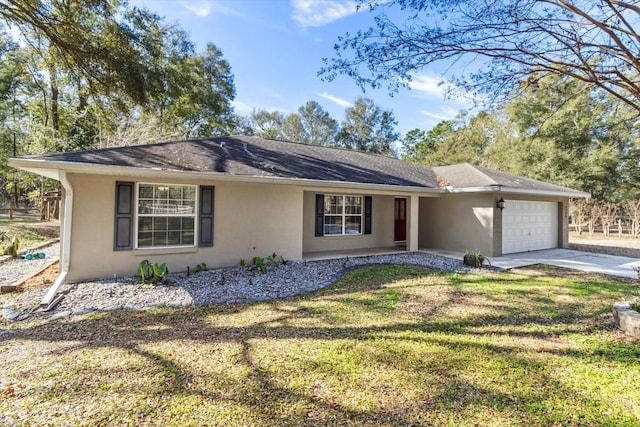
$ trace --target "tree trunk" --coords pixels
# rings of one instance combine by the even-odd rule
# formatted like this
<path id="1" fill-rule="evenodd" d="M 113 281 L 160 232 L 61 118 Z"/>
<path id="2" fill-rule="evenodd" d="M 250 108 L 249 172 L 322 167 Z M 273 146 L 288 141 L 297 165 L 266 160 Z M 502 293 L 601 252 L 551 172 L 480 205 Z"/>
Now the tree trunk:
<path id="1" fill-rule="evenodd" d="M 53 75 L 51 78 L 51 115 L 52 127 L 56 136 L 59 130 L 59 111 L 58 104 L 59 92 L 56 79 Z"/>

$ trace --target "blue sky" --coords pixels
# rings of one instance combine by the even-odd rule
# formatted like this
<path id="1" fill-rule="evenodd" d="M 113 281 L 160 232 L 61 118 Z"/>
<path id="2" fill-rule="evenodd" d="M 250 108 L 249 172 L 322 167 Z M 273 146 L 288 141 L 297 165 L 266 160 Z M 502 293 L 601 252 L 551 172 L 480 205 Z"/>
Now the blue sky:
<path id="1" fill-rule="evenodd" d="M 470 107 L 470 101 L 462 99 L 445 100 L 442 94 L 441 75 L 436 69 L 426 69 L 415 75 L 411 90 L 402 89 L 391 97 L 385 89 L 377 90 L 367 89 L 365 93 L 349 78 L 340 75 L 333 82 L 324 82 L 317 74 L 322 65 L 322 58 L 333 56 L 333 47 L 340 35 L 370 27 L 375 15 L 366 10 L 357 13 L 354 0 L 129 0 L 131 6 L 143 6 L 165 18 L 168 23 L 177 23 L 189 33 L 198 50 L 202 50 L 207 42 L 212 42 L 221 49 L 225 58 L 231 64 L 237 93 L 234 107 L 237 113 L 247 115 L 254 109 L 277 110 L 286 113 L 294 112 L 309 100 L 315 100 L 339 122 L 343 119 L 345 109 L 360 96 L 368 97 L 385 110 L 392 110 L 398 121 L 398 129 L 402 135 L 414 128 L 428 130 L 441 120 L 453 118 L 458 111 Z"/>

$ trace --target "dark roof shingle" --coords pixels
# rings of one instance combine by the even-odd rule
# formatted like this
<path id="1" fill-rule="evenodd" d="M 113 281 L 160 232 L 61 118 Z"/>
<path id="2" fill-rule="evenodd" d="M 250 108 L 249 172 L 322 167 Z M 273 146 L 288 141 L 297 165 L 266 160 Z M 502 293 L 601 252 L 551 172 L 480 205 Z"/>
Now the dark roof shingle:
<path id="1" fill-rule="evenodd" d="M 561 192 L 575 192 L 575 190 L 565 187 L 541 181 L 510 174 L 479 166 L 464 163 L 455 165 L 435 167 L 433 169 L 437 176 L 443 177 L 453 188 L 490 187 L 501 187 L 517 189 Z"/>
<path id="2" fill-rule="evenodd" d="M 442 185 L 449 185 L 454 188 L 502 187 L 523 190 L 549 192 L 580 193 L 568 188 L 468 164 L 437 167 L 429 167 L 384 156 L 342 149 L 241 136 L 229 136 L 198 140 L 168 142 L 155 144 L 87 150 L 30 157 L 30 159 L 47 162 L 59 162 L 86 165 L 96 165 L 202 173 L 216 172 L 236 176 L 286 178 L 291 179 L 414 187 L 437 190 Z"/>
<path id="3" fill-rule="evenodd" d="M 182 141 L 51 154 L 36 158 L 48 161 L 131 167 L 148 169 L 155 168 L 165 170 L 226 173 L 232 175 L 287 178 L 358 183 L 438 188 L 434 171 L 424 166 L 408 163 L 386 156 L 369 154 L 356 151 L 240 136 L 231 136 L 199 140 Z"/>

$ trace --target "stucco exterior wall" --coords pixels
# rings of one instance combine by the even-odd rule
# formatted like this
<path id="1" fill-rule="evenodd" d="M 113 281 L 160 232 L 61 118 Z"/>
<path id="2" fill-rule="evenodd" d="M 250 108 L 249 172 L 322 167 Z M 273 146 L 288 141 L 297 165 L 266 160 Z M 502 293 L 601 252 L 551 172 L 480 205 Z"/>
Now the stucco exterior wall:
<path id="1" fill-rule="evenodd" d="M 489 256 L 494 256 L 494 242 L 493 238 L 494 222 L 494 198 L 492 194 L 476 194 L 464 193 L 462 194 L 447 194 L 440 198 L 420 198 L 419 243 L 419 248 L 433 248 L 456 251 L 477 250 Z"/>
<path id="2" fill-rule="evenodd" d="M 394 245 L 394 196 L 388 195 L 372 195 L 372 233 L 368 235 L 346 236 L 331 236 L 315 237 L 315 194 L 318 192 L 304 191 L 303 249 L 305 253 L 381 247 L 389 247 Z M 342 189 L 338 191 L 324 190 L 320 193 L 328 194 L 367 195 L 356 192 L 346 192 Z"/>
<path id="3" fill-rule="evenodd" d="M 497 202 L 501 197 L 507 200 L 520 200 L 554 202 L 558 203 L 558 247 L 568 249 L 569 199 L 561 197 L 537 196 L 522 194 L 490 193 L 473 194 L 468 193 L 446 194 L 439 198 L 420 198 L 419 244 L 420 248 L 433 248 L 463 252 L 469 250 L 477 250 L 488 256 L 502 256 L 502 211 L 496 208 Z"/>
<path id="4" fill-rule="evenodd" d="M 73 188 L 74 199 L 72 224 L 70 270 L 67 280 L 74 281 L 134 274 L 139 263 L 145 259 L 156 263 L 166 262 L 171 272 L 186 271 L 188 265 L 193 270 L 197 264 L 204 262 L 209 267 L 235 266 L 242 259 L 249 260 L 255 256 L 268 256 L 275 252 L 289 260 L 302 260 L 302 232 L 303 192 L 300 187 L 287 185 L 177 180 L 141 180 L 126 176 L 122 177 L 70 174 L 68 178 Z M 214 246 L 207 248 L 174 248 L 113 251 L 114 227 L 115 181 L 127 181 L 172 184 L 215 185 L 214 230 Z"/>

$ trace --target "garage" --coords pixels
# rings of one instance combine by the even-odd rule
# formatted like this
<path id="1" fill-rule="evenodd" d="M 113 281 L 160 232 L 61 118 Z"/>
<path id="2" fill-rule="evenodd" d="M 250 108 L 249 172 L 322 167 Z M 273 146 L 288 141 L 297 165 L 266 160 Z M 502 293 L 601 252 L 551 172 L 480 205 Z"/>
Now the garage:
<path id="1" fill-rule="evenodd" d="M 506 200 L 502 216 L 503 229 L 502 238 L 502 253 L 506 254 L 554 248 L 558 247 L 558 202 L 549 202 L 514 200 Z"/>

